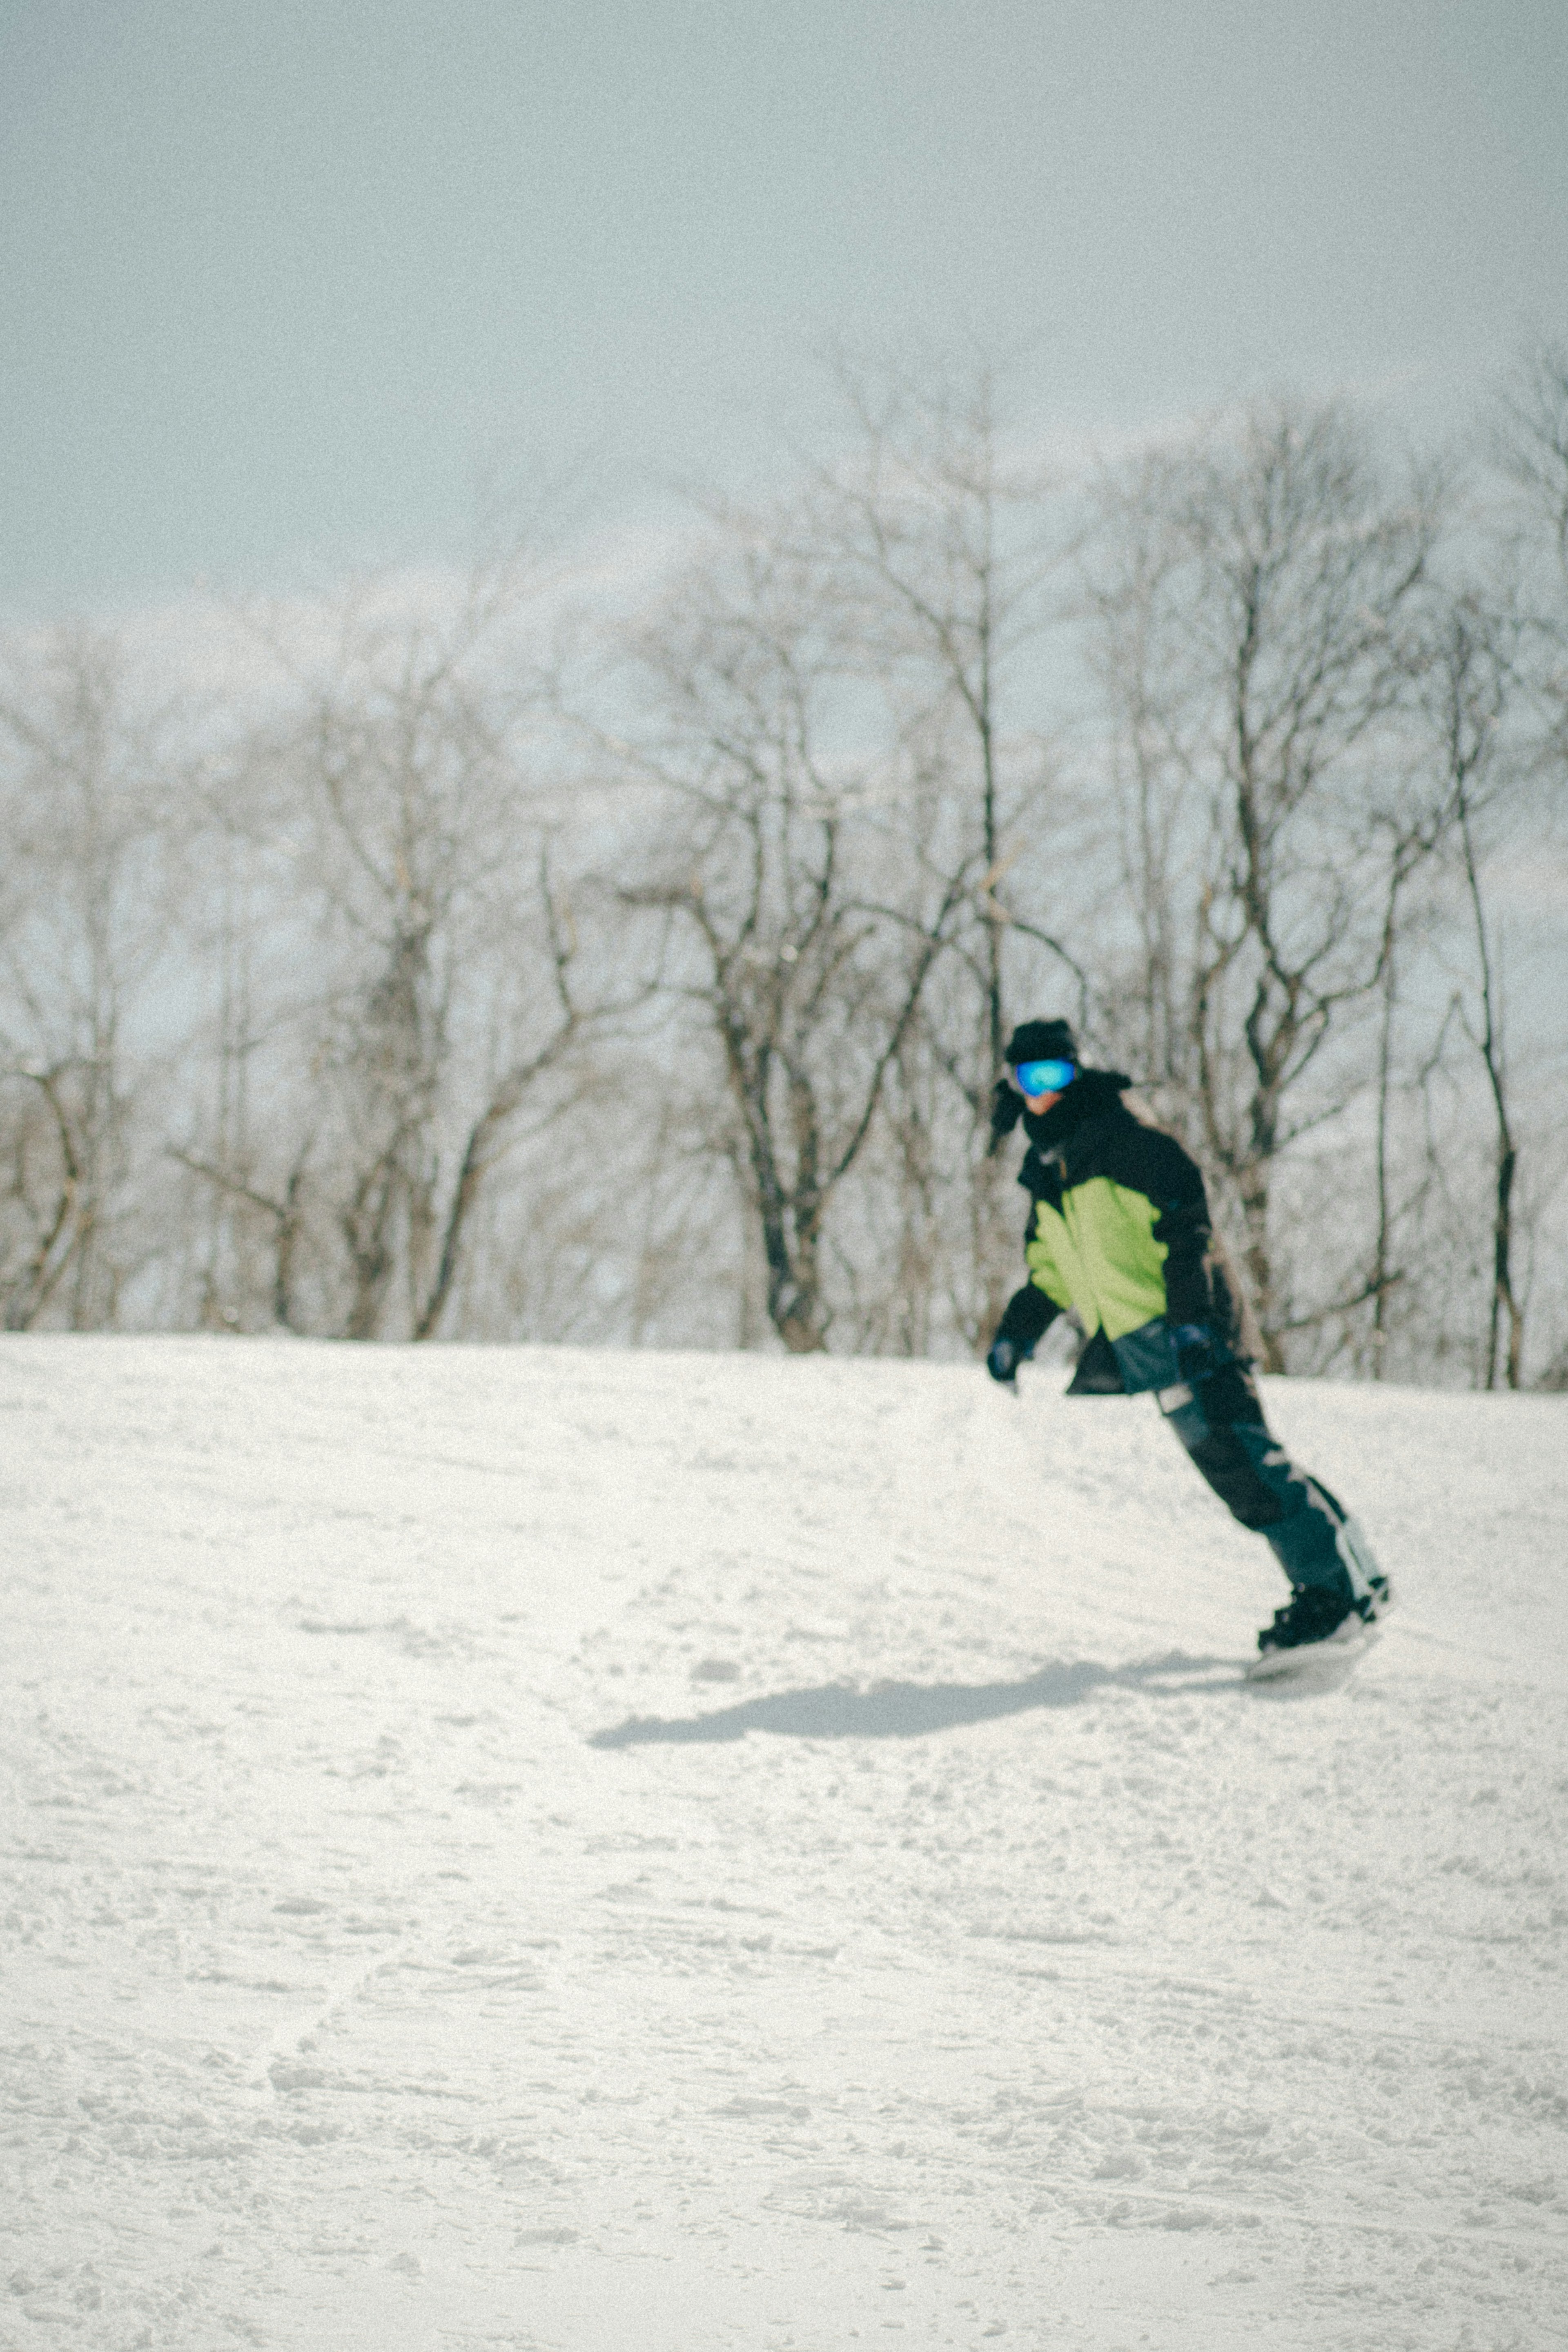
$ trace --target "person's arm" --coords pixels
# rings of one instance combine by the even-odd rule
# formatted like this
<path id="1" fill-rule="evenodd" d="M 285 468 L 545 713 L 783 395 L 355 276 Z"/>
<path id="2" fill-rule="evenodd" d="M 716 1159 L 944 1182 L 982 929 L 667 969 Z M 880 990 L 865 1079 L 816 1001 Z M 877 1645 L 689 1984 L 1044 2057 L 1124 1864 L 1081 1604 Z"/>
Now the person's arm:
<path id="1" fill-rule="evenodd" d="M 1018 1365 L 1030 1357 L 1036 1345 L 1061 1311 L 1055 1303 L 1031 1281 L 1021 1286 L 1012 1297 L 1000 1320 L 987 1357 L 987 1368 L 993 1379 L 1009 1384 L 1016 1381 Z"/>
<path id="2" fill-rule="evenodd" d="M 1158 1134 L 1155 1142 L 1154 1181 L 1149 1188 L 1157 1210 L 1151 1236 L 1166 1249 L 1164 1271 L 1167 1317 L 1181 1379 L 1192 1382 L 1203 1381 L 1232 1357 L 1222 1315 L 1217 1318 L 1212 1262 L 1212 1227 L 1201 1171 L 1174 1139 Z"/>
<path id="3" fill-rule="evenodd" d="M 1007 1079 L 998 1080 L 993 1092 L 988 1156 L 994 1157 L 1008 1136 L 1011 1134 L 1024 1113 L 1024 1101 L 1017 1088 Z"/>
<path id="4" fill-rule="evenodd" d="M 1158 1202 L 1159 1213 L 1153 1226 L 1153 1239 L 1166 1244 L 1165 1276 L 1167 1319 L 1174 1326 L 1207 1325 L 1212 1309 L 1207 1259 L 1211 1233 L 1207 1202 L 1200 1191 L 1197 1200 L 1187 1197 Z"/>

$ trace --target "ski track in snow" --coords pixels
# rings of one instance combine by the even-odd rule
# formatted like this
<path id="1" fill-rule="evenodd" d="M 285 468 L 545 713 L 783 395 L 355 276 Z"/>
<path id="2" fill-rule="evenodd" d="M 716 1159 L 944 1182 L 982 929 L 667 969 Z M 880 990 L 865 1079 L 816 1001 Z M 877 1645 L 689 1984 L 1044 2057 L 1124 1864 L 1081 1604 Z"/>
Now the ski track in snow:
<path id="1" fill-rule="evenodd" d="M 1285 1440 L 1358 1510 L 1402 1597 L 1386 1635 L 1338 1689 L 1298 1696 L 1239 1680 L 1253 1631 L 1281 1598 L 1272 1560 L 1203 1489 L 1146 1401 L 1064 1401 L 1044 1373 L 1015 1402 L 967 1367 L 519 1349 L 370 1349 L 261 1340 L 17 1339 L 0 1341 L 0 1514 L 6 1592 L 0 2345 L 16 2347 L 691 2352 L 816 2352 L 898 2333 L 914 2345 L 1531 2352 L 1568 2340 L 1568 2097 L 1563 1816 L 1568 1790 L 1568 1407 L 1562 1402 L 1270 1383 Z"/>

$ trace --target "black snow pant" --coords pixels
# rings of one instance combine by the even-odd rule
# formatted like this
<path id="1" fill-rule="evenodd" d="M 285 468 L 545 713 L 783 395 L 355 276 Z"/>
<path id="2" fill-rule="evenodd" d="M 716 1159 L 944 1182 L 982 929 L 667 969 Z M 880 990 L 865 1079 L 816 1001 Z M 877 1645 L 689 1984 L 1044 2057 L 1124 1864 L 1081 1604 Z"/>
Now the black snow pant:
<path id="1" fill-rule="evenodd" d="M 1242 1526 L 1265 1535 L 1292 1588 L 1315 1586 L 1350 1596 L 1354 1589 L 1337 1539 L 1348 1514 L 1331 1492 L 1292 1463 L 1267 1427 L 1255 1380 L 1248 1368 L 1236 1363 L 1200 1381 L 1157 1391 L 1160 1409 L 1206 1481 Z"/>

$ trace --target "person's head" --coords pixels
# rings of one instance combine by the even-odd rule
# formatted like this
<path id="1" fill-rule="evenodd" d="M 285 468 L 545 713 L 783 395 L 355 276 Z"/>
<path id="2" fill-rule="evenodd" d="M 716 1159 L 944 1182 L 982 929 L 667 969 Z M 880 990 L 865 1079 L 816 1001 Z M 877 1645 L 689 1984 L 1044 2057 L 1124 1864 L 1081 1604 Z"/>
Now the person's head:
<path id="1" fill-rule="evenodd" d="M 1078 1070 L 1077 1046 L 1070 1024 L 1061 1020 L 1033 1020 L 1020 1024 L 1014 1031 L 1005 1052 L 1009 1076 L 1031 1113 L 1040 1114 L 1052 1108 L 1076 1077 Z"/>

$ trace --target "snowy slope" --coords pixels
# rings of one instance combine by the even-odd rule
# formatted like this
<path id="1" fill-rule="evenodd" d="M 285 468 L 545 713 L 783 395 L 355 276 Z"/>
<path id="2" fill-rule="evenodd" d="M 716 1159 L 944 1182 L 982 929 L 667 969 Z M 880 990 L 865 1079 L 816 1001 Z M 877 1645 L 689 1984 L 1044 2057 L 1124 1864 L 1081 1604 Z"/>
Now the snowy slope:
<path id="1" fill-rule="evenodd" d="M 1276 1384 L 1270 1404 L 1291 1447 L 1357 1507 L 1405 1601 L 1384 1640 L 1339 1692 L 1296 1699 L 1241 1685 L 1238 1664 L 1281 1592 L 1265 1547 L 1230 1524 L 1143 1401 L 1061 1399 L 1058 1371 L 1013 1400 L 956 1367 L 517 1350 L 373 1350 L 263 1340 L 14 1339 L 0 1343 L 0 1526 L 6 1591 L 0 2345 L 100 2347 L 559 2347 L 559 2352 L 825 2352 L 852 2341 L 1118 2347 L 1546 2347 L 1568 2340 L 1568 1913 L 1563 1827 L 1568 1789 L 1568 1414 L 1564 1403 Z"/>

